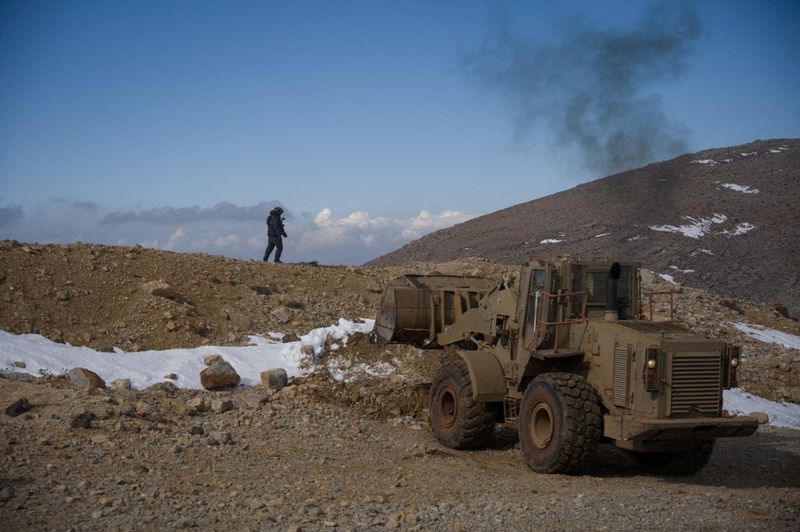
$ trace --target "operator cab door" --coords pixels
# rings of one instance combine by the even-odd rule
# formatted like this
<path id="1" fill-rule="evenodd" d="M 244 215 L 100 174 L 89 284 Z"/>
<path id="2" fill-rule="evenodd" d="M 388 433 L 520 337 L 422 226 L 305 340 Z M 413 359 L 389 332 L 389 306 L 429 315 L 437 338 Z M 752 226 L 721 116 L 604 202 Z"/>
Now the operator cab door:
<path id="1" fill-rule="evenodd" d="M 528 288 L 526 293 L 519 294 L 526 299 L 524 303 L 525 313 L 525 318 L 523 340 L 523 348 L 529 350 L 534 350 L 536 346 L 530 345 L 535 341 L 536 327 L 536 323 L 543 320 L 547 321 L 547 317 L 543 317 L 542 313 L 548 310 L 543 308 L 543 304 L 546 299 L 543 294 L 547 292 L 546 288 L 554 277 L 553 275 L 548 275 L 548 270 L 543 267 L 536 267 L 530 270 L 530 277 L 527 284 Z M 544 335 L 540 333 L 540 343 Z"/>

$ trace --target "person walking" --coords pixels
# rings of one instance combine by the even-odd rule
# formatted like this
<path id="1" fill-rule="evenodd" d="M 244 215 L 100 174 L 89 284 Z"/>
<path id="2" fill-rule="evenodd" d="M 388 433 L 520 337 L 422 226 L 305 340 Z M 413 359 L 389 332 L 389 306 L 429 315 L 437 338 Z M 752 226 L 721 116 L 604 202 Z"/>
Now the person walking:
<path id="1" fill-rule="evenodd" d="M 267 262 L 271 253 L 275 248 L 275 254 L 274 263 L 283 263 L 280 259 L 283 247 L 282 240 L 283 237 L 288 237 L 284 229 L 284 220 L 281 216 L 284 211 L 282 207 L 276 207 L 270 211 L 266 220 L 266 224 L 268 229 L 268 245 L 264 254 L 263 261 Z"/>

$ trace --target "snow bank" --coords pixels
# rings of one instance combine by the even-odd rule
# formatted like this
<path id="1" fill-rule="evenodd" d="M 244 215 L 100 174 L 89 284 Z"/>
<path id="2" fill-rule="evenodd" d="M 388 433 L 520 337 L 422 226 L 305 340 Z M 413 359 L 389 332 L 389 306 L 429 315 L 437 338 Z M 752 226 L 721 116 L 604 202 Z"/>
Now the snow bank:
<path id="1" fill-rule="evenodd" d="M 89 348 L 55 343 L 39 335 L 16 335 L 0 330 L 0 367 L 35 375 L 48 374 L 59 374 L 74 367 L 84 367 L 95 372 L 107 382 L 119 378 L 128 378 L 136 388 L 143 388 L 165 380 L 164 375 L 175 373 L 179 378 L 174 382 L 181 388 L 201 388 L 199 373 L 204 369 L 203 358 L 212 353 L 221 354 L 236 370 L 242 378 L 242 384 L 251 385 L 260 382 L 260 372 L 272 368 L 283 367 L 291 377 L 301 374 L 300 364 L 305 359 L 301 349 L 305 345 L 312 345 L 317 355 L 323 348 L 326 338 L 331 337 L 346 343 L 347 337 L 356 332 L 370 332 L 375 321 L 367 320 L 361 323 L 340 319 L 338 324 L 313 330 L 300 337 L 300 341 L 281 343 L 278 339 L 284 335 L 270 332 L 269 338 L 254 336 L 250 338 L 252 346 L 205 346 L 189 349 L 172 349 L 160 351 L 125 352 L 118 350 L 113 353 L 99 352 Z M 12 367 L 15 361 L 25 362 L 25 368 Z"/>
<path id="2" fill-rule="evenodd" d="M 564 240 L 554 239 L 545 239 L 540 242 L 540 244 L 544 244 L 557 243 L 561 242 Z"/>
<path id="3" fill-rule="evenodd" d="M 739 388 L 723 391 L 723 407 L 734 415 L 747 415 L 753 412 L 765 412 L 769 417 L 769 425 L 777 427 L 785 427 L 800 430 L 800 405 L 791 403 L 778 403 L 748 393 Z"/>
<path id="4" fill-rule="evenodd" d="M 796 349 L 800 349 L 800 336 L 794 335 L 759 325 L 736 322 L 733 324 L 743 333 L 757 340 L 768 343 L 772 343 L 782 345 L 788 348 Z"/>
<path id="5" fill-rule="evenodd" d="M 717 165 L 716 164 L 718 163 L 713 159 L 700 159 L 696 160 L 691 160 L 690 163 L 699 164 Z"/>

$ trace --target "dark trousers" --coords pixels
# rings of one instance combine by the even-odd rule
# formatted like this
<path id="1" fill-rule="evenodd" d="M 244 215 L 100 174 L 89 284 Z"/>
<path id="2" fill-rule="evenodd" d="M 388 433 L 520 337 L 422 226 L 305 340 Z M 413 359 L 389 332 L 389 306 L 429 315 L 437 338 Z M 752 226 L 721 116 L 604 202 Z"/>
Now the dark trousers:
<path id="1" fill-rule="evenodd" d="M 283 247 L 282 242 L 282 237 L 278 236 L 269 236 L 268 241 L 268 245 L 266 249 L 264 254 L 263 261 L 268 261 L 270 255 L 275 248 L 275 261 L 279 263 L 282 252 Z"/>

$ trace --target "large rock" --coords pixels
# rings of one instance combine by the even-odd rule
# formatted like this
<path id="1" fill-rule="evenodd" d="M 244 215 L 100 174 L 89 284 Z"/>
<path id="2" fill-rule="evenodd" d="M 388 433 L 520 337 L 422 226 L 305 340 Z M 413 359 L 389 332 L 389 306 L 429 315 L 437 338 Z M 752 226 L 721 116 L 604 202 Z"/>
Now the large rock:
<path id="1" fill-rule="evenodd" d="M 261 381 L 262 385 L 271 390 L 277 392 L 284 388 L 288 383 L 288 375 L 285 369 L 279 368 L 274 368 L 260 373 Z"/>
<path id="2" fill-rule="evenodd" d="M 201 383 L 204 388 L 209 390 L 235 387 L 240 382 L 241 378 L 231 365 L 220 357 L 220 359 L 213 362 L 210 366 L 206 368 L 200 373 Z"/>
<path id="3" fill-rule="evenodd" d="M 32 407 L 29 401 L 25 398 L 21 398 L 10 405 L 5 409 L 5 413 L 9 416 L 14 417 L 18 416 L 30 410 Z"/>
<path id="4" fill-rule="evenodd" d="M 106 386 L 105 381 L 95 373 L 85 368 L 75 368 L 70 370 L 67 375 L 71 383 L 76 386 L 87 388 L 105 388 Z"/>

